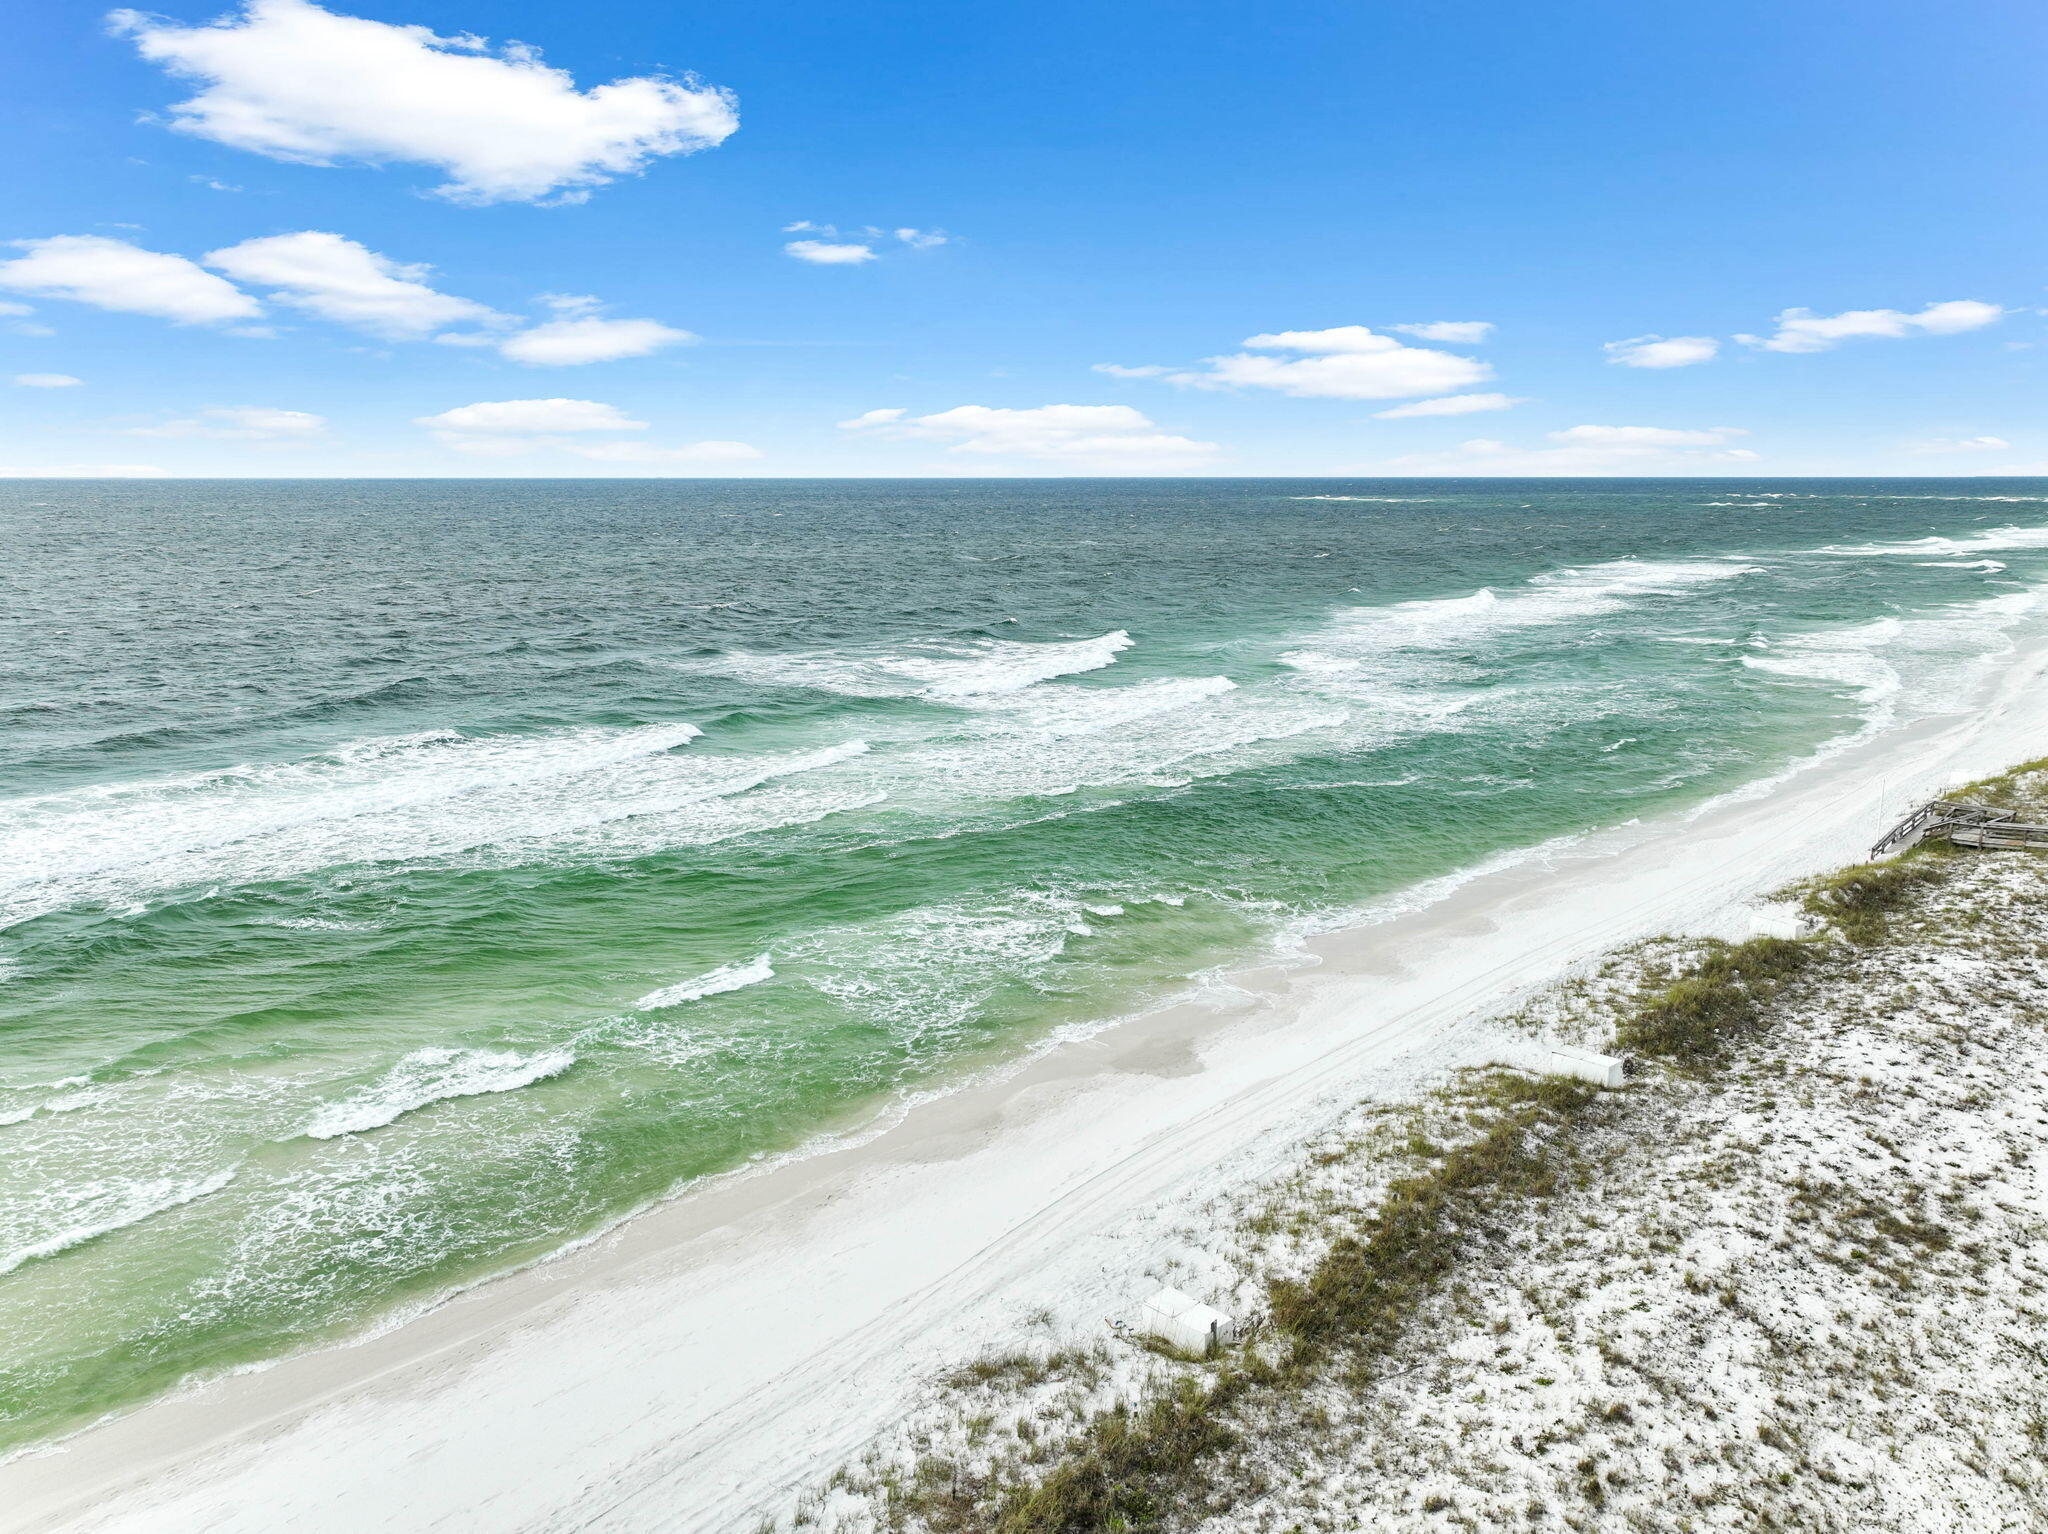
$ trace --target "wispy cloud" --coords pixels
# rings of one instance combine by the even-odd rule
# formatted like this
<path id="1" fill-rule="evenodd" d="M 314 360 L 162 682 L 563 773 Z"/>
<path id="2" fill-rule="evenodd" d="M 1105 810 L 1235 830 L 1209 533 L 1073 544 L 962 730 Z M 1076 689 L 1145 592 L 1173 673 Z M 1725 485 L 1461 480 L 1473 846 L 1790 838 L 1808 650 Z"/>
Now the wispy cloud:
<path id="1" fill-rule="evenodd" d="M 645 429 L 648 423 L 630 417 L 611 404 L 581 399 L 553 397 L 546 398 L 480 402 L 453 408 L 435 415 L 415 418 L 415 423 L 433 430 L 477 434 L 522 434 L 632 431 Z"/>
<path id="2" fill-rule="evenodd" d="M 1713 360 L 1718 354 L 1721 344 L 1716 338 L 1699 336 L 1665 336 L 1651 334 L 1603 344 L 1610 363 L 1636 368 L 1665 369 L 1701 364 Z"/>
<path id="3" fill-rule="evenodd" d="M 876 259 L 876 253 L 871 245 L 855 242 L 834 242 L 812 239 L 801 239 L 788 242 L 783 246 L 785 253 L 801 261 L 819 265 L 845 265 L 862 264 Z"/>
<path id="4" fill-rule="evenodd" d="M 1848 340 L 1954 334 L 1982 328 L 2000 319 L 2006 311 L 2000 306 L 1976 300 L 1955 300 L 1930 304 L 1914 314 L 1892 309 L 1853 310 L 1830 316 L 1817 315 L 1807 308 L 1786 309 L 1777 317 L 1775 333 L 1769 336 L 1740 334 L 1735 339 L 1756 348 L 1785 353 L 1809 353 L 1830 350 Z"/>
<path id="5" fill-rule="evenodd" d="M 34 293 L 191 324 L 251 320 L 264 315 L 264 304 L 235 282 L 265 290 L 270 303 L 390 341 L 437 340 L 448 344 L 490 347 L 512 361 L 535 366 L 569 366 L 641 356 L 698 339 L 691 332 L 648 318 L 606 318 L 600 300 L 586 295 L 543 294 L 535 301 L 553 317 L 533 323 L 431 285 L 432 267 L 401 262 L 336 233 L 306 230 L 254 239 L 213 251 L 201 263 L 101 236 L 66 236 L 17 243 L 30 254 L 0 264 L 0 289 Z M 273 334 L 245 323 L 236 327 L 242 334 Z"/>
<path id="6" fill-rule="evenodd" d="M 663 446 L 635 440 L 577 441 L 591 433 L 605 434 L 644 431 L 649 423 L 630 417 L 611 403 L 558 397 L 478 402 L 414 419 L 444 445 L 472 456 L 513 457 L 554 450 L 598 462 L 629 464 L 735 463 L 761 458 L 761 452 L 747 443 L 727 441 L 704 441 L 677 446 Z"/>
<path id="7" fill-rule="evenodd" d="M 79 377 L 61 373 L 22 373 L 13 376 L 13 383 L 18 386 L 47 389 L 80 386 L 84 382 Z"/>
<path id="8" fill-rule="evenodd" d="M 1731 427 L 1691 429 L 1587 424 L 1545 434 L 1554 447 L 1521 448 L 1493 439 L 1471 439 L 1448 452 L 1406 455 L 1372 467 L 1402 473 L 1503 476 L 1594 475 L 1692 472 L 1755 462 L 1760 456 L 1752 450 L 1727 445 L 1747 432 Z"/>
<path id="9" fill-rule="evenodd" d="M 2006 450 L 2012 445 L 2004 439 L 1993 435 L 1982 435 L 1963 439 L 1933 438 L 1908 444 L 1909 451 L 1926 454 L 1964 453 Z"/>
<path id="10" fill-rule="evenodd" d="M 1420 400 L 1375 412 L 1375 419 L 1401 419 L 1454 416 L 1507 409 L 1528 401 L 1501 393 L 1472 393 Z"/>
<path id="11" fill-rule="evenodd" d="M 1287 331 L 1254 335 L 1241 342 L 1246 351 L 1208 358 L 1200 370 L 1096 364 L 1096 370 L 1127 378 L 1157 378 L 1180 386 L 1209 389 L 1262 388 L 1297 397 L 1380 399 L 1446 394 L 1492 377 L 1490 365 L 1442 350 L 1412 346 L 1358 324 L 1311 331 Z"/>
<path id="12" fill-rule="evenodd" d="M 510 335 L 496 344 L 501 354 L 512 360 L 534 366 L 580 365 L 648 355 L 671 346 L 693 343 L 699 339 L 696 334 L 649 319 L 616 319 L 603 317 L 598 300 L 582 296 L 543 295 L 541 301 L 555 312 L 556 318 Z"/>
<path id="13" fill-rule="evenodd" d="M 838 424 L 842 430 L 906 441 L 943 444 L 950 453 L 1056 463 L 1084 470 L 1119 472 L 1193 466 L 1207 461 L 1220 451 L 1218 445 L 1165 432 L 1141 412 L 1126 406 L 1057 405 L 1016 409 L 970 405 L 916 417 L 901 408 L 877 409 Z"/>
<path id="14" fill-rule="evenodd" d="M 205 264 L 246 284 L 270 290 L 272 301 L 388 339 L 417 339 L 458 323 L 510 323 L 485 305 L 437 291 L 426 282 L 432 267 L 397 262 L 341 235 L 320 231 L 302 231 L 245 241 L 207 254 Z"/>
<path id="15" fill-rule="evenodd" d="M 194 438 L 259 442 L 282 442 L 305 441 L 323 434 L 328 424 L 324 417 L 312 413 L 268 407 L 211 407 L 192 416 L 124 429 L 127 435 L 155 438 Z"/>
<path id="16" fill-rule="evenodd" d="M 880 258 L 880 246 L 892 241 L 912 249 L 925 250 L 951 243 L 951 236 L 940 230 L 909 227 L 884 228 L 870 224 L 851 231 L 805 219 L 784 226 L 782 232 L 807 236 L 784 243 L 783 252 L 798 260 L 817 265 L 862 265 Z"/>
<path id="17" fill-rule="evenodd" d="M 1497 327 L 1491 322 L 1477 321 L 1436 321 L 1424 323 L 1392 325 L 1391 329 L 1426 340 L 1449 344 L 1478 344 L 1484 342 Z"/>

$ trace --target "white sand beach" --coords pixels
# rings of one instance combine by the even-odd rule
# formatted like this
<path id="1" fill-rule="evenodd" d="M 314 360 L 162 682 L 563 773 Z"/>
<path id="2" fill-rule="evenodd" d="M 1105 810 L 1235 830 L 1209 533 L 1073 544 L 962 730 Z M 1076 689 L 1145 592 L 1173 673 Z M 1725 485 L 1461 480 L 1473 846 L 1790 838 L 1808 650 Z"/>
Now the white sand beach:
<path id="1" fill-rule="evenodd" d="M 1657 932 L 1741 932 L 1746 901 L 1793 877 L 1858 859 L 1890 820 L 1961 773 L 1985 774 L 2048 749 L 2048 650 L 2020 651 L 1962 711 L 1871 736 L 1759 790 L 1678 819 L 1628 826 L 1471 878 L 1416 909 L 1310 941 L 1308 958 L 1250 971 L 1183 1002 L 1052 1048 L 1022 1067 L 912 1106 L 874 1133 L 684 1194 L 586 1247 L 490 1283 L 374 1336 L 191 1389 L 0 1467 L 0 1528 L 162 1534 L 387 1534 L 745 1530 L 859 1450 L 931 1373 L 1038 1325 L 1081 1334 L 1127 1299 L 1189 1208 L 1280 1163 L 1296 1141 L 1361 1097 L 1396 1092 L 1457 1065 L 1507 1057 L 1518 1046 L 1485 1019 L 1602 949 Z"/>

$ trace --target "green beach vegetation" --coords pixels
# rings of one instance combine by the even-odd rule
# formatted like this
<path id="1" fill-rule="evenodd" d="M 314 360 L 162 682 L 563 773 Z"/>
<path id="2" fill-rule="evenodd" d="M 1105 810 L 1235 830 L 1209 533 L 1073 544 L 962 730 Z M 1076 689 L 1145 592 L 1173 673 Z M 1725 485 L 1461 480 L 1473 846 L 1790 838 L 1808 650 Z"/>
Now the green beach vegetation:
<path id="1" fill-rule="evenodd" d="M 1658 940 L 1615 955 L 1507 1021 L 1628 1053 L 1633 1079 L 1620 1093 L 1502 1068 L 1466 1072 L 1410 1104 L 1366 1109 L 1353 1133 L 1306 1148 L 1301 1166 L 1244 1205 L 1234 1255 L 1265 1294 L 1264 1324 L 1244 1346 L 1200 1361 L 1159 1354 L 1135 1377 L 1106 1346 L 993 1357 L 951 1375 L 907 1442 L 849 1469 L 793 1523 L 958 1534 L 1062 1534 L 1194 1528 L 1291 1534 L 1362 1527 L 1897 1528 L 2021 1526 L 1940 1520 L 1944 1506 L 1988 1517 L 2048 1517 L 2048 1390 L 2037 1367 L 2048 1332 L 2039 1300 L 2040 1207 L 2006 1195 L 2048 1142 L 2028 1071 L 2048 1064 L 2048 864 L 2030 852 L 1964 853 L 1933 839 L 1897 857 L 1843 869 L 1779 892 L 1825 923 L 1810 939 Z M 1954 792 L 2031 816 L 2048 809 L 2048 757 Z M 1974 1349 L 1989 1350 L 1968 1387 L 1952 1384 L 1930 1425 L 1914 1394 Z M 1922 1434 L 1960 1466 L 1945 1493 L 1913 1482 Z M 1853 1469 L 1827 1443 L 1848 1423 L 1866 1436 Z M 1718 1392 L 1696 1375 L 1734 1358 L 1742 1376 Z M 1644 1335 L 1683 1345 L 1662 1357 Z"/>

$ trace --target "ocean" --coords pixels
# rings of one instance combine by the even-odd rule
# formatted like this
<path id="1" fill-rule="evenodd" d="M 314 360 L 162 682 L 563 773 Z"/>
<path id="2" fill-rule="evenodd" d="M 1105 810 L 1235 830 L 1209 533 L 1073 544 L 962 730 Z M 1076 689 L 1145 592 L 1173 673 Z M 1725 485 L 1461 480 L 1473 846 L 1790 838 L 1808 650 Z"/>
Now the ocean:
<path id="1" fill-rule="evenodd" d="M 0 1446 L 26 1445 L 199 1377 L 335 1339 L 585 1238 L 696 1180 L 788 1155 L 926 1093 L 1403 902 L 1466 869 L 1750 787 L 1869 733 L 1952 708 L 2021 640 L 2048 627 L 2048 480 L 1707 481 L 193 481 L 0 483 L 0 621 Z"/>

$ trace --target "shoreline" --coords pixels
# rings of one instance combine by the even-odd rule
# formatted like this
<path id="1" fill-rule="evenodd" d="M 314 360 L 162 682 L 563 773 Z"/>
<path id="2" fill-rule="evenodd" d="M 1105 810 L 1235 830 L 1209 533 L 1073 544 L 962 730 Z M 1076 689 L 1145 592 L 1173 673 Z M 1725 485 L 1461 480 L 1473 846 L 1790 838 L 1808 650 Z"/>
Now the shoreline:
<path id="1" fill-rule="evenodd" d="M 1232 974 L 1232 994 L 1177 1002 L 1045 1050 L 1016 1068 L 910 1104 L 872 1133 L 682 1193 L 567 1253 L 480 1285 L 391 1328 L 194 1387 L 0 1465 L 1 1529 L 216 1530 L 727 1530 L 828 1473 L 889 1421 L 929 1372 L 995 1345 L 1041 1308 L 1069 1329 L 1091 1326 L 1135 1284 L 1189 1202 L 1252 1179 L 1359 1097 L 1408 1090 L 1454 1066 L 1503 1058 L 1515 1044 L 1482 1020 L 1602 950 L 1660 931 L 1733 934 L 1745 902 L 1793 877 L 1861 858 L 1895 809 L 1938 790 L 1953 771 L 1991 771 L 2040 752 L 2048 642 L 2015 649 L 1983 682 L 1981 707 L 1887 728 L 1689 812 L 1603 831 L 1469 878 L 1422 907 L 1306 940 L 1305 954 Z"/>

